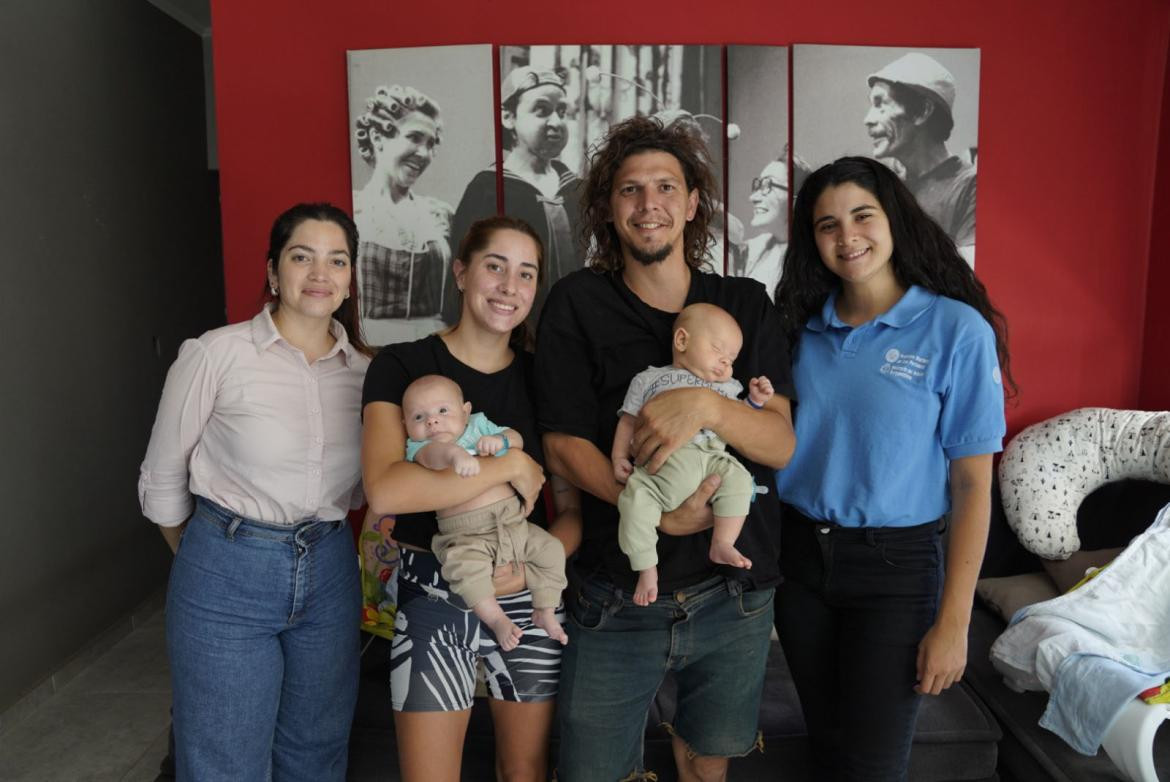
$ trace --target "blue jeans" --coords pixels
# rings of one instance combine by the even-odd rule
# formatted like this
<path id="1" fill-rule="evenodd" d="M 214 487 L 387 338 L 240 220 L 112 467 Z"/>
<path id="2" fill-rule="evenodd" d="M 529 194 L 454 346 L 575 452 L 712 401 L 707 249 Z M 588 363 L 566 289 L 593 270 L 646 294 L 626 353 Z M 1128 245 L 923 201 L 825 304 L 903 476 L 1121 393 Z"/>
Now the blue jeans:
<path id="1" fill-rule="evenodd" d="M 642 770 L 643 739 L 649 706 L 667 671 L 672 671 L 678 684 L 677 708 L 672 725 L 673 732 L 699 755 L 727 757 L 746 754 L 755 746 L 758 734 L 758 716 L 772 617 L 773 589 L 743 591 L 741 583 L 718 577 L 672 593 L 660 593 L 657 602 L 645 607 L 634 605 L 632 594 L 596 577 L 570 585 L 566 628 L 570 639 L 564 651 L 558 705 L 561 743 L 557 771 L 561 782 L 614 782 Z"/>
<path id="2" fill-rule="evenodd" d="M 781 543 L 781 562 L 785 580 L 776 594 L 776 627 L 798 693 L 818 771 L 816 779 L 879 782 L 905 780 L 920 698 L 914 691 L 918 645 L 936 617 L 942 581 L 942 547 L 937 523 L 902 529 L 855 529 L 809 520 L 785 506 Z"/>
<path id="3" fill-rule="evenodd" d="M 348 525 L 343 521 L 308 521 L 286 528 L 243 519 L 202 497 L 184 535 L 171 571 L 167 603 L 167 644 L 172 677 L 177 776 L 179 780 L 301 780 L 318 782 L 345 779 L 348 738 L 358 689 L 360 595 L 356 554 Z"/>

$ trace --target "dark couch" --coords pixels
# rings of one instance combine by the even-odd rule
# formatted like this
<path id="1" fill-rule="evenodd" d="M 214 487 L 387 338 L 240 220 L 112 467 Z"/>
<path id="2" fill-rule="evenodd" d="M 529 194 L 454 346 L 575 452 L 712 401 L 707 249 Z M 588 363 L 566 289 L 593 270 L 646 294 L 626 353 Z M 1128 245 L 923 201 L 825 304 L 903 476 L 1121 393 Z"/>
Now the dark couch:
<path id="1" fill-rule="evenodd" d="M 969 662 L 964 681 L 938 697 L 924 699 L 912 750 L 910 776 L 911 782 L 941 782 L 945 780 L 1001 780 L 1005 782 L 1094 782 L 1121 778 L 1103 752 L 1094 757 L 1081 756 L 1037 723 L 1048 698 L 1043 692 L 1016 693 L 1007 688 L 987 657 L 991 645 L 1005 627 L 1004 621 L 977 600 L 969 637 Z M 760 718 L 765 750 L 731 761 L 731 780 L 816 781 L 811 773 L 799 703 L 779 645 L 773 644 Z M 389 643 L 375 638 L 363 656 L 363 680 L 351 742 L 350 778 L 354 780 L 399 780 L 388 689 Z M 1077 527 L 1085 550 L 1123 545 L 1152 520 L 1155 511 L 1170 501 L 1170 486 L 1124 481 L 1101 489 L 1083 503 Z M 1005 576 L 1043 570 L 1039 559 L 1022 548 L 1007 525 L 996 496 L 987 558 L 981 576 Z M 673 684 L 668 678 L 653 705 L 646 733 L 645 765 L 663 782 L 676 780 L 668 735 L 659 725 L 673 713 Z M 494 780 L 494 750 L 487 704 L 476 702 L 464 750 L 463 780 Z M 1170 781 L 1170 728 L 1160 731 L 1155 747 L 1159 776 Z"/>
<path id="2" fill-rule="evenodd" d="M 991 663 L 988 653 L 992 644 L 1007 625 L 992 609 L 977 600 L 970 629 L 968 667 L 964 679 L 995 717 L 1004 734 L 999 746 L 999 770 L 1003 782 L 1053 780 L 1061 782 L 1099 782 L 1123 778 L 1103 751 L 1092 757 L 1081 755 L 1037 723 L 1047 704 L 1047 694 L 1039 692 L 1018 693 L 1008 689 Z M 1122 481 L 1106 485 L 1085 499 L 1078 512 L 1078 533 L 1084 551 L 1124 546 L 1151 523 L 1158 511 L 1170 501 L 1170 486 L 1142 481 Z M 995 499 L 987 553 L 981 577 L 1000 577 L 1043 571 L 1041 560 L 1024 549 L 1005 521 L 998 495 Z M 1155 738 L 1155 762 L 1159 778 L 1170 781 L 1170 729 L 1164 727 Z"/>

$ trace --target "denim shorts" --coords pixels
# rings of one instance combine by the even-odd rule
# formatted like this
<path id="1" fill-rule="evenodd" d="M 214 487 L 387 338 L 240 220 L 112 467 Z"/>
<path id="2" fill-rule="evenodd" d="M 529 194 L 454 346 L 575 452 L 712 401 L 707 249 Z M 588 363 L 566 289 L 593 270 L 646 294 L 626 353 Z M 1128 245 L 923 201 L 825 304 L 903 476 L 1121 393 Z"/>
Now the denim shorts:
<path id="1" fill-rule="evenodd" d="M 391 650 L 391 690 L 393 710 L 410 712 L 470 710 L 475 692 L 477 661 L 483 660 L 487 690 L 492 699 L 515 702 L 548 701 L 556 696 L 563 648 L 542 629 L 532 624 L 532 599 L 529 590 L 497 598 L 502 610 L 523 631 L 520 643 L 511 651 L 502 651 L 493 635 L 441 576 L 439 560 L 431 553 L 403 548 L 398 573 L 398 607 Z M 562 608 L 555 613 L 559 621 L 565 620 Z"/>
<path id="2" fill-rule="evenodd" d="M 744 590 L 742 583 L 719 576 L 671 593 L 663 593 L 649 606 L 636 606 L 632 594 L 596 576 L 570 585 L 567 630 L 570 639 L 565 651 L 558 705 L 561 741 L 557 778 L 565 782 L 592 780 L 611 782 L 641 771 L 643 738 L 649 706 L 669 669 L 677 682 L 677 707 L 668 728 L 698 755 L 728 757 L 748 754 L 758 742 L 758 715 L 772 621 L 773 589 Z"/>

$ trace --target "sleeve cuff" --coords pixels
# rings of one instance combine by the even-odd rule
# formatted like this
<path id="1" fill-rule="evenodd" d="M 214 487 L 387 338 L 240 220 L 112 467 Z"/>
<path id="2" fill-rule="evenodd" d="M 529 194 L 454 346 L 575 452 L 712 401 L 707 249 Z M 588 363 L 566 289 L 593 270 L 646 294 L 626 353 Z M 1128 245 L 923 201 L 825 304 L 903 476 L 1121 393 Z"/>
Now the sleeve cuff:
<path id="1" fill-rule="evenodd" d="M 194 508 L 194 500 L 185 483 L 178 489 L 167 490 L 151 482 L 151 474 L 147 471 L 142 472 L 138 486 L 138 494 L 141 511 L 146 518 L 159 526 L 168 527 L 179 526 L 191 516 Z"/>
<path id="2" fill-rule="evenodd" d="M 997 436 L 991 438 L 962 443 L 944 448 L 944 452 L 949 461 L 970 456 L 1002 452 L 1003 448 L 1002 437 Z"/>
<path id="3" fill-rule="evenodd" d="M 170 501 L 154 500 L 147 498 L 142 504 L 143 515 L 152 522 L 161 527 L 175 527 L 180 525 L 192 515 L 194 508 L 194 503 L 191 497 L 187 495 L 185 502 L 180 500 Z"/>

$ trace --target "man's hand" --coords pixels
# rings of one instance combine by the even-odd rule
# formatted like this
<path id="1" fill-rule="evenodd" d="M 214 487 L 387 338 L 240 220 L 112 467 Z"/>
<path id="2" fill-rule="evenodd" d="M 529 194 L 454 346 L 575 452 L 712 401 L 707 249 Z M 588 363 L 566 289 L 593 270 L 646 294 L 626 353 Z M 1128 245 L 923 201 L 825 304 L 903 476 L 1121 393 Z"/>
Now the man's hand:
<path id="1" fill-rule="evenodd" d="M 693 534 L 712 527 L 714 522 L 713 510 L 709 504 L 711 497 L 721 484 L 721 477 L 715 473 L 704 479 L 693 494 L 676 509 L 663 514 L 659 529 L 664 534 L 680 536 Z"/>
<path id="2" fill-rule="evenodd" d="M 644 465 L 648 472 L 655 474 L 673 452 L 687 443 L 703 428 L 708 428 L 714 418 L 712 403 L 721 398 L 716 392 L 702 388 L 682 388 L 663 392 L 655 396 L 642 407 L 638 416 L 632 443 L 633 460 L 635 464 Z"/>

